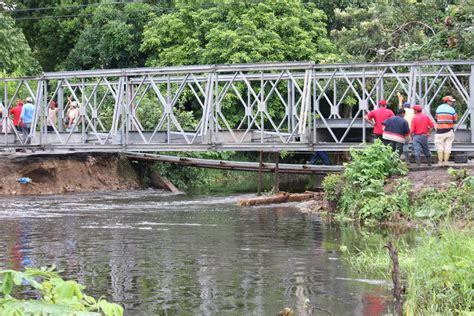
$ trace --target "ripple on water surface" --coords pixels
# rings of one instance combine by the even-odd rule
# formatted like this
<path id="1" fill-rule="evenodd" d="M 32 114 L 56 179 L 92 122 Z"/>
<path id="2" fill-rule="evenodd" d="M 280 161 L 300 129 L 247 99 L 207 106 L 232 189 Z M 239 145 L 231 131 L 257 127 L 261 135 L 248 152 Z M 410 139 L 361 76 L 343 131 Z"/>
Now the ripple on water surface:
<path id="1" fill-rule="evenodd" d="M 64 270 L 65 275 L 86 285 L 88 294 L 96 296 L 106 295 L 109 299 L 123 304 L 128 315 L 180 314 L 224 315 L 273 315 L 286 306 L 302 308 L 307 300 L 318 306 L 332 311 L 334 315 L 376 315 L 386 310 L 382 297 L 388 293 L 387 285 L 352 275 L 346 263 L 332 250 L 337 243 L 337 231 L 322 224 L 317 218 L 296 212 L 291 205 L 237 208 L 235 203 L 243 196 L 211 197 L 192 197 L 150 190 L 142 191 L 108 192 L 54 196 L 3 198 L 0 213 L 0 266 L 21 269 L 27 266 L 42 266 L 54 263 Z"/>

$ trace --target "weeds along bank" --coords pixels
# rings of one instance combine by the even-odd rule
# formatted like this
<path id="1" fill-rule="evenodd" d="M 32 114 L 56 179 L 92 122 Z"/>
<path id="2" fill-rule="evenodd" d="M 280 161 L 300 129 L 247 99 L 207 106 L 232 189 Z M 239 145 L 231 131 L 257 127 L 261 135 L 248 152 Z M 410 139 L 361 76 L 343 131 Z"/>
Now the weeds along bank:
<path id="1" fill-rule="evenodd" d="M 323 188 L 325 192 L 325 197 L 330 207 L 330 213 L 337 219 L 355 220 L 365 224 L 391 223 L 402 220 L 408 223 L 432 223 L 447 219 L 457 220 L 463 223 L 470 223 L 474 216 L 474 178 L 471 170 L 440 169 L 434 169 L 421 172 L 409 173 L 406 164 L 388 147 L 378 141 L 365 150 L 352 150 L 352 161 L 346 165 L 345 173 L 328 175 L 323 181 Z"/>
<path id="2" fill-rule="evenodd" d="M 418 228 L 412 233 L 416 236 L 414 241 L 406 242 L 407 236 L 392 233 L 388 231 L 382 236 L 366 232 L 367 238 L 376 239 L 377 243 L 367 242 L 364 249 L 345 245 L 341 247 L 347 260 L 362 273 L 376 271 L 381 278 L 394 280 L 394 300 L 400 304 L 399 314 L 412 315 L 454 314 L 459 315 L 471 314 L 474 309 L 474 225 L 474 178 L 471 170 L 435 169 L 422 172 L 410 173 L 397 154 L 380 142 L 376 142 L 373 146 L 362 151 L 352 151 L 353 160 L 348 164 L 343 174 L 327 176 L 323 182 L 323 186 L 330 210 L 327 212 L 335 219 L 341 221 L 350 221 L 367 226 L 401 224 Z M 390 244 L 394 245 L 396 260 L 386 251 Z"/>
<path id="3" fill-rule="evenodd" d="M 474 298 L 474 271 L 473 267 L 474 257 L 474 238 L 473 231 L 465 229 L 461 230 L 450 225 L 443 224 L 440 229 L 425 229 L 415 232 L 415 243 L 406 243 L 406 236 L 394 237 L 383 237 L 379 235 L 378 247 L 374 245 L 358 248 L 347 245 L 342 247 L 345 259 L 350 263 L 353 269 L 363 275 L 368 275 L 388 280 L 392 280 L 393 263 L 385 247 L 387 241 L 392 241 L 398 253 L 399 267 L 400 272 L 399 276 L 402 286 L 403 315 L 472 315 Z M 365 237 L 373 241 L 374 236 Z"/>

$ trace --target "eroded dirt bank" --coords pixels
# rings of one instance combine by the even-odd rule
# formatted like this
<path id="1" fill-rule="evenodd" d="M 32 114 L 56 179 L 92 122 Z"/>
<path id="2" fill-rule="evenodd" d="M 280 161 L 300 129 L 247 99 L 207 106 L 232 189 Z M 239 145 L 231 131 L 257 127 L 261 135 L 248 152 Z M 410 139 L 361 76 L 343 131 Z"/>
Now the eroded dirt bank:
<path id="1" fill-rule="evenodd" d="M 0 156 L 0 195 L 35 195 L 58 194 L 70 192 L 87 192 L 99 190 L 114 190 L 139 188 L 139 180 L 128 159 L 115 154 L 94 153 L 92 154 L 48 155 L 32 155 L 28 156 L 6 155 Z M 28 184 L 21 184 L 16 180 L 22 177 L 28 177 L 33 181 Z"/>

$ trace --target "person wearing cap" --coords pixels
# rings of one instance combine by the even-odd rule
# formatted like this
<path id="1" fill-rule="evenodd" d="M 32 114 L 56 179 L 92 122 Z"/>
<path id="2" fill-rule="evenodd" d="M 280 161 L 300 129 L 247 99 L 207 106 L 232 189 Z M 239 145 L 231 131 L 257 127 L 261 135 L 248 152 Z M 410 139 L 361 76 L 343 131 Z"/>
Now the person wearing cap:
<path id="1" fill-rule="evenodd" d="M 437 122 L 436 126 L 435 143 L 437 151 L 439 164 L 443 165 L 447 163 L 449 159 L 453 143 L 455 138 L 454 129 L 454 125 L 458 118 L 455 110 L 453 107 L 455 100 L 452 96 L 446 96 L 442 99 L 444 103 L 439 106 L 436 110 L 436 115 L 435 117 Z"/>
<path id="2" fill-rule="evenodd" d="M 20 117 L 19 124 L 22 124 L 22 133 L 24 137 L 24 140 L 26 140 L 26 144 L 30 144 L 30 140 L 29 136 L 35 113 L 35 106 L 31 97 L 27 97 L 25 100 L 26 103 L 23 105 L 22 110 Z"/>
<path id="3" fill-rule="evenodd" d="M 387 119 L 382 123 L 384 127 L 383 134 L 382 138 L 385 145 L 390 145 L 394 151 L 397 151 L 401 157 L 403 150 L 403 145 L 408 141 L 410 133 L 410 129 L 408 123 L 404 118 L 405 110 L 402 108 L 397 110 L 397 115 Z"/>
<path id="4" fill-rule="evenodd" d="M 74 132 L 77 130 L 77 126 L 79 118 L 79 115 L 78 104 L 76 101 L 72 101 L 71 97 L 68 97 L 68 100 L 69 108 L 67 112 L 67 119 L 68 117 L 67 126 L 67 132 Z"/>
<path id="5" fill-rule="evenodd" d="M 386 108 L 388 104 L 387 100 L 379 100 L 379 108 L 371 111 L 367 114 L 364 118 L 368 123 L 374 126 L 373 131 L 373 136 L 374 140 L 378 139 L 382 139 L 383 131 L 383 127 L 382 123 L 387 119 L 394 116 L 394 114 L 392 110 Z"/>
<path id="6" fill-rule="evenodd" d="M 428 115 L 422 113 L 423 109 L 422 106 L 418 104 L 414 106 L 415 115 L 412 120 L 411 125 L 411 132 L 413 140 L 414 153 L 416 162 L 419 167 L 421 164 L 421 150 L 426 158 L 429 167 L 431 164 L 431 153 L 429 149 L 428 142 L 428 138 L 434 126 L 434 123 Z"/>
<path id="7" fill-rule="evenodd" d="M 22 100 L 18 100 L 15 107 L 11 108 L 9 112 L 10 115 L 13 116 L 13 124 L 18 132 L 21 132 L 20 117 L 22 110 L 24 102 Z"/>

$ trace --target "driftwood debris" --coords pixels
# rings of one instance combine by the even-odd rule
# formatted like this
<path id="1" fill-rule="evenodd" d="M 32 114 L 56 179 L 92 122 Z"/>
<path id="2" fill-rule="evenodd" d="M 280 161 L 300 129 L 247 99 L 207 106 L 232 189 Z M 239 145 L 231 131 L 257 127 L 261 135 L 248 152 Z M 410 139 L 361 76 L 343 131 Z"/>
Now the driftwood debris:
<path id="1" fill-rule="evenodd" d="M 319 192 L 307 192 L 301 193 L 295 193 L 281 192 L 278 194 L 270 196 L 263 196 L 252 198 L 239 200 L 238 206 L 251 206 L 260 205 L 275 204 L 289 202 L 297 202 L 306 201 L 319 198 L 320 196 Z"/>
<path id="2" fill-rule="evenodd" d="M 154 187 L 164 189 L 173 193 L 178 193 L 180 192 L 178 188 L 170 181 L 165 177 L 160 174 L 159 172 L 153 171 L 150 174 L 150 178 L 151 182 Z"/>

